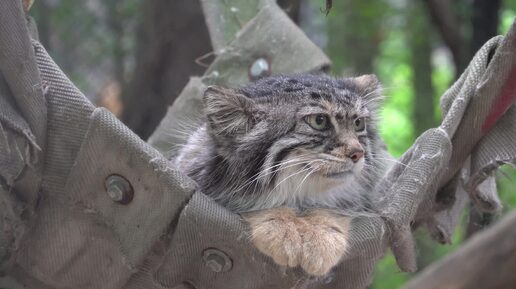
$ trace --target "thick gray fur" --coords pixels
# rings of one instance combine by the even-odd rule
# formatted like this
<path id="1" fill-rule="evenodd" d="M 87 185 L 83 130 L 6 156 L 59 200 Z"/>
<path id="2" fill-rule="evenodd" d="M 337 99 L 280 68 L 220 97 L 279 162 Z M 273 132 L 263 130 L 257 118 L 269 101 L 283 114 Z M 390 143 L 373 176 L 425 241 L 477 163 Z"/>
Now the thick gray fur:
<path id="1" fill-rule="evenodd" d="M 310 207 L 355 208 L 366 209 L 373 195 L 374 186 L 386 169 L 388 156 L 385 152 L 385 147 L 378 134 L 376 121 L 382 98 L 380 84 L 374 75 L 366 75 L 361 77 L 338 79 L 325 75 L 298 74 L 268 77 L 238 89 L 209 87 L 204 94 L 206 123 L 191 135 L 175 160 L 175 164 L 197 182 L 201 191 L 236 213 L 282 206 L 287 206 L 302 210 Z M 316 130 L 307 123 L 306 115 L 327 114 L 332 122 L 330 128 L 324 131 Z M 355 163 L 350 158 L 350 148 L 358 140 L 364 151 L 364 158 Z M 366 122 L 366 129 L 357 133 L 355 119 L 361 115 Z"/>

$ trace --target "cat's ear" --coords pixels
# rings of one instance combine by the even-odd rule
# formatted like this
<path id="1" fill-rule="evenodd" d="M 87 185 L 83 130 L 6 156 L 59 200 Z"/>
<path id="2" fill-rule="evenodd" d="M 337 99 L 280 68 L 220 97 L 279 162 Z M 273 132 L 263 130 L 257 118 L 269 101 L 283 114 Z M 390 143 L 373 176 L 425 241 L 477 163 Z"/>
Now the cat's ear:
<path id="1" fill-rule="evenodd" d="M 253 100 L 234 90 L 215 86 L 210 86 L 205 90 L 203 99 L 205 108 L 205 112 L 209 126 L 216 135 L 232 135 L 247 132 L 254 124 L 259 112 L 255 103 Z"/>
<path id="2" fill-rule="evenodd" d="M 379 80 L 376 75 L 370 74 L 366 74 L 368 75 L 363 75 L 358 77 L 352 78 L 353 83 L 354 83 L 358 93 L 361 97 L 365 100 L 369 107 L 371 107 L 375 109 L 382 104 L 383 100 L 382 86 Z"/>

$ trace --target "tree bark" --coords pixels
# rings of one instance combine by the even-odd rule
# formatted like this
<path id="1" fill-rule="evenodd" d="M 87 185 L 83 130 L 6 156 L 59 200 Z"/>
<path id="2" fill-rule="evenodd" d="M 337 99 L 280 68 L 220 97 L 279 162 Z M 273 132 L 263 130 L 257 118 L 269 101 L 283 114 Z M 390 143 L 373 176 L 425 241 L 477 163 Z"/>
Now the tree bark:
<path id="1" fill-rule="evenodd" d="M 407 30 L 409 33 L 409 43 L 411 58 L 411 64 L 413 71 L 412 82 L 414 91 L 413 114 L 413 118 L 415 131 L 415 135 L 419 135 L 436 124 L 434 110 L 434 100 L 435 92 L 432 80 L 432 72 L 433 70 L 431 62 L 432 50 L 432 37 L 431 26 L 423 10 L 420 2 L 412 2 L 411 12 L 409 18 Z"/>
<path id="2" fill-rule="evenodd" d="M 300 9 L 301 5 L 301 0 L 278 0 L 277 2 L 279 6 L 283 9 L 296 24 L 299 24 Z"/>
<path id="3" fill-rule="evenodd" d="M 47 51 L 52 51 L 50 39 L 51 34 L 49 21 L 51 18 L 50 16 L 51 12 L 49 6 L 48 8 L 47 0 L 39 0 L 35 2 L 34 6 L 31 10 L 31 15 L 35 15 L 39 16 L 37 23 L 38 30 L 39 40 L 44 47 L 45 47 Z"/>
<path id="4" fill-rule="evenodd" d="M 466 67 L 468 62 L 468 43 L 460 29 L 460 22 L 455 14 L 450 1 L 448 0 L 424 0 L 434 24 L 438 29 L 443 40 L 449 48 L 452 54 L 456 70 L 456 75 L 459 76 Z"/>
<path id="5" fill-rule="evenodd" d="M 381 32 L 387 6 L 385 1 L 379 1 L 366 0 L 362 1 L 333 1 L 333 6 L 328 16 L 328 44 L 327 51 L 333 63 L 332 68 L 337 74 L 356 75 L 374 73 L 373 61 L 378 53 L 382 37 Z M 322 6 L 324 1 L 320 1 Z"/>
<path id="6" fill-rule="evenodd" d="M 442 260 L 433 264 L 409 282 L 405 289 L 443 289 L 447 288 L 462 289 L 507 288 L 516 288 L 516 275 L 514 271 L 516 267 L 516 212 L 512 212 L 494 226 L 478 234 L 456 251 Z"/>
<path id="7" fill-rule="evenodd" d="M 203 14 L 198 1 L 144 0 L 144 15 L 143 24 L 139 32 L 136 66 L 129 85 L 124 90 L 123 97 L 124 109 L 121 120 L 144 140 L 150 135 L 163 117 L 167 108 L 175 99 L 187 82 L 190 76 L 202 74 L 205 68 L 195 63 L 196 59 L 212 50 Z"/>
<path id="8" fill-rule="evenodd" d="M 125 60 L 126 58 L 125 51 L 123 48 L 123 44 L 122 40 L 125 34 L 123 17 L 121 15 L 121 11 L 119 11 L 119 7 L 118 2 L 114 1 L 106 1 L 105 3 L 107 11 L 109 16 L 106 20 L 108 28 L 110 29 L 112 34 L 114 38 L 119 40 L 113 43 L 112 51 L 113 59 L 113 73 L 115 79 L 122 88 L 126 85 L 124 76 L 125 74 Z"/>
<path id="9" fill-rule="evenodd" d="M 474 0 L 473 7 L 472 23 L 473 33 L 471 46 L 471 50 L 470 54 L 472 56 L 490 39 L 498 34 L 499 12 L 501 5 L 501 0 Z"/>

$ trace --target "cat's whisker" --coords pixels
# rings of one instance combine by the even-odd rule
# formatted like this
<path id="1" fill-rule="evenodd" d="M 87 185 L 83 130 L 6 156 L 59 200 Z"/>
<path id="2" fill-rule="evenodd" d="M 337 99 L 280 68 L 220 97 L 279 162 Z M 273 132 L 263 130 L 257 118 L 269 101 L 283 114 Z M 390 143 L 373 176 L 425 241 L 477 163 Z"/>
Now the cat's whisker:
<path id="1" fill-rule="evenodd" d="M 301 155 L 300 157 L 293 159 L 283 161 L 275 165 L 269 167 L 263 170 L 252 176 L 251 177 L 249 182 L 253 182 L 254 181 L 258 178 L 266 176 L 281 170 L 281 167 L 280 169 L 276 169 L 271 171 L 272 168 L 280 167 L 286 164 L 292 163 L 296 163 L 290 166 L 294 166 L 302 163 L 308 160 L 300 158 L 305 156 Z M 242 186 L 243 187 L 248 184 L 247 183 Z M 241 189 L 241 188 L 242 187 L 238 188 Z"/>
<path id="2" fill-rule="evenodd" d="M 259 177 L 255 180 L 257 181 L 266 177 L 272 174 L 274 174 L 286 169 L 300 165 L 301 165 L 306 162 L 306 160 L 302 160 L 293 164 L 291 164 L 287 166 L 282 166 L 277 169 L 274 170 L 262 175 L 258 176 Z"/>
<path id="3" fill-rule="evenodd" d="M 318 170 L 315 168 L 313 168 L 303 179 L 300 183 L 296 189 L 296 194 L 298 193 L 301 187 L 307 178 L 312 174 Z"/>
<path id="4" fill-rule="evenodd" d="M 198 128 L 199 124 L 200 123 L 190 120 L 185 121 L 181 120 L 177 120 L 176 123 L 178 125 L 182 128 L 191 130 L 193 132 Z"/>
<path id="5" fill-rule="evenodd" d="M 329 154 L 322 154 L 322 159 L 338 162 L 346 162 L 346 161 L 340 158 L 333 156 Z"/>
<path id="6" fill-rule="evenodd" d="M 374 90 L 370 92 L 362 96 L 361 95 L 361 99 L 366 99 L 370 96 L 376 94 L 376 96 L 370 99 L 368 99 L 368 101 L 363 104 L 366 105 L 371 102 L 373 101 L 377 101 L 382 99 L 385 98 L 382 93 L 384 91 L 378 90 Z"/>
<path id="7" fill-rule="evenodd" d="M 195 131 L 196 130 L 191 130 L 187 128 L 175 127 L 163 133 L 167 136 L 181 138 L 185 137 L 184 141 L 185 140 L 191 136 Z"/>
<path id="8" fill-rule="evenodd" d="M 287 164 L 294 162 L 305 162 L 310 160 L 306 158 L 304 158 L 308 155 L 303 155 L 297 158 L 285 161 L 269 167 L 262 171 L 268 171 L 272 168 L 278 167 Z"/>
<path id="9" fill-rule="evenodd" d="M 281 162 L 275 165 L 273 165 L 264 169 L 264 170 L 268 170 L 268 169 L 283 165 L 284 164 L 288 163 L 292 161 L 298 160 L 309 155 L 310 154 L 304 154 L 300 155 L 293 159 L 289 159 Z"/>
<path id="10" fill-rule="evenodd" d="M 185 121 L 180 119 L 175 122 L 173 127 L 164 132 L 165 135 L 173 136 L 177 136 L 173 133 L 178 133 L 182 135 L 186 135 L 190 136 L 197 130 L 199 125 L 199 121 L 194 121 L 186 117 L 182 117 L 188 121 Z"/>
<path id="11" fill-rule="evenodd" d="M 272 192 L 276 190 L 281 184 L 290 178 L 294 176 L 304 172 L 311 169 L 311 167 L 309 165 L 315 161 L 313 161 L 311 162 L 306 164 L 303 169 L 294 173 L 293 173 L 286 177 L 275 186 L 271 191 Z"/>
<path id="12" fill-rule="evenodd" d="M 259 178 L 264 178 L 268 175 L 280 172 L 281 171 L 286 170 L 286 169 L 300 165 L 305 165 L 303 166 L 304 168 L 307 164 L 307 161 L 309 160 L 302 160 L 293 164 L 291 164 L 287 166 L 283 166 L 278 169 L 267 174 Z M 273 188 L 272 192 L 274 190 Z"/>
<path id="13" fill-rule="evenodd" d="M 392 162 L 403 166 L 409 169 L 414 170 L 416 170 L 410 166 L 399 161 L 394 159 L 386 158 L 382 158 L 374 157 L 373 160 L 383 160 Z"/>
<path id="14" fill-rule="evenodd" d="M 376 90 L 379 91 L 380 94 L 384 94 L 386 92 L 395 90 L 400 88 L 402 86 L 398 85 L 392 85 L 388 86 L 383 86 L 380 88 Z"/>
<path id="15" fill-rule="evenodd" d="M 243 185 L 236 190 L 240 190 L 253 183 L 253 182 L 257 182 L 259 179 L 264 178 L 267 176 L 275 173 L 288 168 L 302 164 L 307 161 L 306 160 L 301 160 L 291 160 L 296 162 L 294 163 L 284 167 L 280 167 L 282 166 L 289 162 L 282 163 L 274 166 L 272 167 L 276 167 L 280 166 L 276 169 L 265 173 L 262 171 L 254 175 L 256 176 L 251 179 L 251 180 L 247 182 Z"/>

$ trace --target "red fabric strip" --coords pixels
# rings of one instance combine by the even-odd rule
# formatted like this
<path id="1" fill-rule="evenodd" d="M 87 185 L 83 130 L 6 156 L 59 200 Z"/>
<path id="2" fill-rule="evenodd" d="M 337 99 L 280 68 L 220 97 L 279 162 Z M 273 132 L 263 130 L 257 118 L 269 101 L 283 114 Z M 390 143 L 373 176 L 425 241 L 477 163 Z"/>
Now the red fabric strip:
<path id="1" fill-rule="evenodd" d="M 516 99 L 516 67 L 513 66 L 512 70 L 508 78 L 503 87 L 501 95 L 493 104 L 491 109 L 482 126 L 482 133 L 484 134 L 490 131 L 500 117 L 506 112 Z"/>

